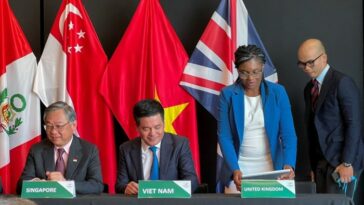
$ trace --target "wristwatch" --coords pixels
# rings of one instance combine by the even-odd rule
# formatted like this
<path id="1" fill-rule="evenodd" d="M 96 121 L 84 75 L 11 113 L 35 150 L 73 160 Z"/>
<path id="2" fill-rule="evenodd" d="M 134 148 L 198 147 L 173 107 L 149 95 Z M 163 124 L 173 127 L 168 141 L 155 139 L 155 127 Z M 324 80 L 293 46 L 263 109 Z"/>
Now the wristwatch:
<path id="1" fill-rule="evenodd" d="M 351 163 L 349 163 L 343 162 L 343 166 L 346 167 L 351 167 L 352 166 Z"/>

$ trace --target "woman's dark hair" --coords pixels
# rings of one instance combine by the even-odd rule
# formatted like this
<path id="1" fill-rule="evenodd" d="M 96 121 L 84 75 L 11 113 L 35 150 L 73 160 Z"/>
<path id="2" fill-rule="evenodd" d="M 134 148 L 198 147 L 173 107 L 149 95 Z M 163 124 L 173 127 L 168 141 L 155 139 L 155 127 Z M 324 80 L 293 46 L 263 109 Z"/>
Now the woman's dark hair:
<path id="1" fill-rule="evenodd" d="M 266 61 L 264 52 L 260 48 L 255 45 L 242 45 L 244 46 L 239 46 L 237 50 L 235 52 L 235 66 L 237 69 L 240 65 L 241 64 L 254 58 L 255 58 L 259 60 L 264 64 Z"/>

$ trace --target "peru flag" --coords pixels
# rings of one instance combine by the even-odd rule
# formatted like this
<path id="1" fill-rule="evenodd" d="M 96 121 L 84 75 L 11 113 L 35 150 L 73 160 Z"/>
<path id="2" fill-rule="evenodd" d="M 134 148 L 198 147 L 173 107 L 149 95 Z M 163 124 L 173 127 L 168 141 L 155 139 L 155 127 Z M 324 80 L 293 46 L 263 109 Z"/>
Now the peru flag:
<path id="1" fill-rule="evenodd" d="M 110 193 L 114 193 L 114 185 L 116 178 L 116 161 L 114 135 L 113 120 L 112 115 L 105 103 L 99 92 L 101 77 L 106 67 L 107 61 L 107 57 L 101 45 L 87 13 L 80 0 L 63 0 L 53 25 L 38 66 L 34 87 L 34 91 L 38 94 L 43 103 L 47 106 L 56 101 L 64 101 L 73 106 L 77 114 L 78 133 L 80 137 L 98 146 L 100 153 L 101 164 L 104 183 L 108 184 Z"/>
<path id="2" fill-rule="evenodd" d="M 16 186 L 17 181 L 23 169 L 29 148 L 35 143 L 40 140 L 41 131 L 40 110 L 40 102 L 38 98 L 32 91 L 33 81 L 36 69 L 36 59 L 9 5 L 8 0 L 1 0 L 0 3 L 0 117 L 1 121 L 0 132 L 0 174 L 4 188 L 4 193 L 9 194 L 15 194 Z"/>

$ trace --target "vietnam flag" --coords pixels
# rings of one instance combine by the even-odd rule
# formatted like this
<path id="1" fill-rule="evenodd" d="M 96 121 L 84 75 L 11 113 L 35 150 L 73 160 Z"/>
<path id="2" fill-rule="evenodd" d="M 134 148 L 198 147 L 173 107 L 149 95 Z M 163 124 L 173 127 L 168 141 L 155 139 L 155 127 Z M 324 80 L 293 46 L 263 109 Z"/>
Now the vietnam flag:
<path id="1" fill-rule="evenodd" d="M 188 57 L 181 43 L 163 11 L 158 0 L 141 0 L 135 13 L 122 39 L 109 62 L 108 67 L 103 77 L 101 88 L 101 92 L 117 119 L 122 126 L 129 138 L 133 138 L 137 136 L 136 126 L 133 119 L 132 108 L 137 101 L 147 98 L 153 98 L 159 100 L 165 109 L 165 131 L 185 136 L 189 139 L 196 171 L 199 175 L 199 154 L 196 117 L 195 102 L 189 94 L 180 87 L 179 83 L 184 67 L 188 61 Z"/>
<path id="2" fill-rule="evenodd" d="M 80 137 L 97 145 L 99 149 L 104 183 L 109 184 L 109 193 L 114 193 L 114 185 L 116 178 L 116 161 L 114 135 L 112 114 L 99 93 L 99 88 L 102 76 L 107 64 L 107 57 L 100 43 L 87 13 L 80 0 L 64 0 L 56 17 L 39 63 L 34 86 L 34 90 L 39 96 L 43 103 L 47 106 L 54 102 L 59 100 L 64 101 L 73 106 L 77 114 L 78 130 Z"/>
<path id="3" fill-rule="evenodd" d="M 8 0 L 0 0 L 0 116 L 1 120 L 0 133 L 0 174 L 4 188 L 4 193 L 9 194 L 16 194 L 16 184 L 24 167 L 28 152 L 31 145 L 39 141 L 41 133 L 40 108 L 40 102 L 38 98 L 31 90 L 36 69 L 36 59 L 9 5 Z"/>

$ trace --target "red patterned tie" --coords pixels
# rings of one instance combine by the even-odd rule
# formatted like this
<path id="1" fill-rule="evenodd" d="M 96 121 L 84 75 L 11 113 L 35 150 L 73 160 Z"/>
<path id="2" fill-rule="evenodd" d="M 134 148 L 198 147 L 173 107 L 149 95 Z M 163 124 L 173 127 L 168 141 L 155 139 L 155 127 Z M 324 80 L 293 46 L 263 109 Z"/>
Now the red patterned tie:
<path id="1" fill-rule="evenodd" d="M 58 155 L 58 157 L 56 161 L 56 171 L 61 172 L 64 176 L 65 172 L 65 164 L 64 160 L 62 156 L 65 152 L 66 151 L 62 148 L 58 148 L 60 149 L 57 149 Z"/>
<path id="2" fill-rule="evenodd" d="M 312 108 L 314 111 L 316 107 L 319 94 L 319 83 L 315 78 L 313 81 L 312 79 L 313 86 L 311 90 L 311 98 Z"/>

